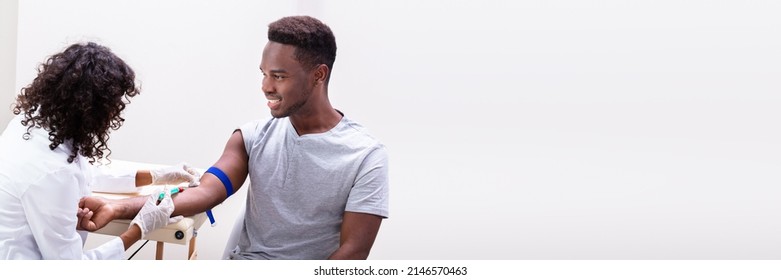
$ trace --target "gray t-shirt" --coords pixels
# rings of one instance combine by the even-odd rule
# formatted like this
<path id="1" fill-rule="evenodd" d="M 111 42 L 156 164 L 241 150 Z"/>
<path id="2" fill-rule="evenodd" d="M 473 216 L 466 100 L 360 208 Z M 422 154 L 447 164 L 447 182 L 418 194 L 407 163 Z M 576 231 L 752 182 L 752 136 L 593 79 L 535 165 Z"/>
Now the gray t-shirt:
<path id="1" fill-rule="evenodd" d="M 339 247 L 340 229 L 345 211 L 372 214 L 388 218 L 388 157 L 385 147 L 377 140 L 367 133 L 363 127 L 344 116 L 339 123 L 328 132 L 299 136 L 288 118 L 272 118 L 268 120 L 250 122 L 240 127 L 249 159 L 250 188 L 248 194 L 243 228 L 239 237 L 238 246 L 229 257 L 233 259 L 325 259 Z"/>

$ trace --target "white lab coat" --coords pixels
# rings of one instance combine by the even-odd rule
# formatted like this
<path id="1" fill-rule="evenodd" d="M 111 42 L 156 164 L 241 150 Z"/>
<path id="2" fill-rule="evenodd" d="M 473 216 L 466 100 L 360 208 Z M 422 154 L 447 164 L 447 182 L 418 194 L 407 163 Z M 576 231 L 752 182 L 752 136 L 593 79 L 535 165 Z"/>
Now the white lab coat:
<path id="1" fill-rule="evenodd" d="M 124 259 L 124 246 L 119 236 L 92 250 L 84 251 L 83 247 L 87 233 L 76 231 L 78 202 L 81 197 L 89 195 L 91 191 L 90 186 L 95 184 L 120 186 L 126 189 L 135 185 L 135 170 L 114 171 L 110 174 L 105 174 L 90 164 L 87 158 L 79 156 L 71 163 L 66 162 L 72 147 L 70 142 L 63 143 L 54 150 L 49 149 L 48 131 L 36 127 L 30 131 L 32 137 L 26 141 L 22 137 L 27 128 L 21 125 L 22 115 L 14 118 L 0 137 L 0 259 Z"/>

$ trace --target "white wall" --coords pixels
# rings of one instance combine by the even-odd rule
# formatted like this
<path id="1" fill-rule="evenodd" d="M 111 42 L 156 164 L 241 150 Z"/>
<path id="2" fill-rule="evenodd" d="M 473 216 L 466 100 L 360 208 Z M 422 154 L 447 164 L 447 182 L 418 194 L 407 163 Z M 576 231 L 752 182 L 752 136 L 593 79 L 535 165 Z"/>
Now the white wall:
<path id="1" fill-rule="evenodd" d="M 122 128 L 111 135 L 112 158 L 134 161 L 167 164 L 186 161 L 196 166 L 207 168 L 217 160 L 234 128 L 245 122 L 269 115 L 260 90 L 260 74 L 258 68 L 268 23 L 283 15 L 290 14 L 296 7 L 292 4 L 278 4 L 270 1 L 125 1 L 22 1 L 19 5 L 19 53 L 17 63 L 17 88 L 30 83 L 36 74 L 35 67 L 48 56 L 61 50 L 71 43 L 92 40 L 106 45 L 133 67 L 141 84 L 142 94 L 134 98 L 124 113 L 126 121 Z M 215 259 L 220 257 L 236 212 L 243 203 L 244 189 L 233 198 L 214 210 L 219 227 L 204 227 L 199 234 L 199 256 L 203 259 Z M 166 249 L 166 258 L 185 258 L 186 246 L 168 245 Z M 154 258 L 154 245 L 148 244 L 133 259 Z M 99 235 L 90 235 L 87 246 L 91 247 L 108 239 Z M 128 257 L 140 243 L 127 252 Z"/>
<path id="2" fill-rule="evenodd" d="M 184 160 L 205 168 L 216 160 L 233 128 L 246 121 L 269 115 L 261 97 L 258 65 L 268 23 L 284 15 L 307 13 L 320 17 L 335 31 L 339 48 L 330 90 L 333 105 L 363 124 L 388 146 L 391 158 L 391 218 L 384 221 L 372 254 L 372 259 L 778 259 L 781 255 L 780 131 L 781 107 L 781 39 L 779 35 L 781 5 L 772 1 L 656 1 L 641 3 L 622 1 L 410 1 L 329 1 L 282 3 L 270 1 L 66 1 L 20 2 L 17 88 L 31 81 L 36 63 L 69 43 L 91 38 L 109 46 L 137 70 L 144 92 L 127 108 L 125 126 L 112 136 L 113 158 L 166 164 Z M 241 200 L 235 198 L 217 208 L 218 228 L 205 228 L 199 236 L 200 258 L 218 258 Z M 135 258 L 151 258 L 152 245 Z M 169 245 L 172 259 L 185 251 Z"/>
<path id="3" fill-rule="evenodd" d="M 0 3 L 0 131 L 4 130 L 13 115 L 10 108 L 15 96 L 18 91 L 15 87 L 15 75 L 16 71 L 15 67 L 16 55 L 18 7 L 18 0 L 2 0 Z"/>

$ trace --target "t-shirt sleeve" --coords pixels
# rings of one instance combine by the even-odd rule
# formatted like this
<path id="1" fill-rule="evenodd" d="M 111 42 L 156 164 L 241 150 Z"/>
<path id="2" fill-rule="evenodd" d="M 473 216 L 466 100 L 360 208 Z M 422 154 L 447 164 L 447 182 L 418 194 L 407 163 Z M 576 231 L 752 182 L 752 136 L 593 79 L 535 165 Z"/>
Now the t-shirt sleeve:
<path id="1" fill-rule="evenodd" d="M 255 138 L 254 135 L 256 135 L 260 125 L 261 121 L 260 120 L 256 120 L 243 124 L 237 129 L 242 133 L 242 137 L 244 142 L 245 149 L 249 155 L 253 142 Z"/>
<path id="2" fill-rule="evenodd" d="M 385 218 L 389 217 L 389 188 L 388 165 L 388 156 L 384 146 L 380 146 L 369 153 L 362 163 L 355 183 L 349 195 L 345 210 L 351 212 L 365 213 L 377 215 Z"/>

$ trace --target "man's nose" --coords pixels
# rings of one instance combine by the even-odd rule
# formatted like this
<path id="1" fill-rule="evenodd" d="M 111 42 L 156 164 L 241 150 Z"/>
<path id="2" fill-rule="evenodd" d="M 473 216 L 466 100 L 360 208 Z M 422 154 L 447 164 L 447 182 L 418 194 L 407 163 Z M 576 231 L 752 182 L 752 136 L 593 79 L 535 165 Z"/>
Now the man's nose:
<path id="1" fill-rule="evenodd" d="M 267 77 L 262 78 L 261 89 L 264 93 L 272 93 L 274 90 L 273 85 Z"/>

